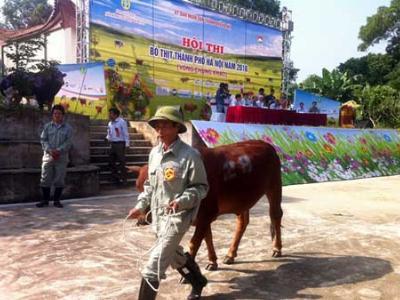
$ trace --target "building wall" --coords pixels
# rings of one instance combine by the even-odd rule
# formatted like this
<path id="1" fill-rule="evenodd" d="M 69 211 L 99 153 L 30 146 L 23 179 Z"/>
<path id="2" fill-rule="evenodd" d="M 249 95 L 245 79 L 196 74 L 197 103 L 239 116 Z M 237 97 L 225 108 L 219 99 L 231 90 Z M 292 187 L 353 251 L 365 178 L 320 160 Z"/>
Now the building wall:
<path id="1" fill-rule="evenodd" d="M 55 60 L 62 64 L 69 64 L 76 63 L 76 30 L 73 28 L 68 28 L 55 31 L 49 34 L 47 38 L 47 60 Z M 5 61 L 4 61 L 6 69 L 12 68 L 13 66 L 12 62 L 5 56 Z M 36 59 L 40 60 L 45 58 L 44 50 L 42 50 L 37 52 Z M 9 48 L 5 47 L 5 52 L 10 52 Z"/>

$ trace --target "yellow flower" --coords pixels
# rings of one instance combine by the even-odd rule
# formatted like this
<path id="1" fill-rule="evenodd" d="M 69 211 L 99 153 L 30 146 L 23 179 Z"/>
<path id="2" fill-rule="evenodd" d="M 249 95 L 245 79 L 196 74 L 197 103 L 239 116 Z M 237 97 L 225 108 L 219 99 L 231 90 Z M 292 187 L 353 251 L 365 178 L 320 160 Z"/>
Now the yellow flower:
<path id="1" fill-rule="evenodd" d="M 305 152 L 305 155 L 309 158 L 311 158 L 313 156 L 313 152 L 311 150 L 307 149 Z"/>
<path id="2" fill-rule="evenodd" d="M 324 144 L 324 146 L 323 146 L 326 152 L 331 153 L 333 152 L 333 148 L 329 145 L 328 144 Z"/>

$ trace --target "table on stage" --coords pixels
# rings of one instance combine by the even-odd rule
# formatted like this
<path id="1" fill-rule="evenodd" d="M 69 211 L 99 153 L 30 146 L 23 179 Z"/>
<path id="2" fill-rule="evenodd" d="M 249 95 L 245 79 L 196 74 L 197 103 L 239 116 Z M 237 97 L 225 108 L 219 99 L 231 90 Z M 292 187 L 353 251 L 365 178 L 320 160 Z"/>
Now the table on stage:
<path id="1" fill-rule="evenodd" d="M 294 111 L 286 110 L 279 110 L 260 108 L 256 107 L 236 106 L 232 106 L 228 107 L 226 115 L 226 122 L 237 123 L 271 124 L 282 125 L 297 125 L 320 126 L 327 126 L 327 114 L 305 113 L 298 113 Z"/>

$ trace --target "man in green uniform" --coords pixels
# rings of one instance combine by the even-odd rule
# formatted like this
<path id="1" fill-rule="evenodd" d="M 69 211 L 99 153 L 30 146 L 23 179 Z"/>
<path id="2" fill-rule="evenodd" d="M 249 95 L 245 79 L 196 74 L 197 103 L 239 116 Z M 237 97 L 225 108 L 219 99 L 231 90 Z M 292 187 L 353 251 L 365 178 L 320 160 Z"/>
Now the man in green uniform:
<path id="1" fill-rule="evenodd" d="M 50 195 L 51 187 L 53 184 L 55 188 L 54 195 L 54 206 L 60 208 L 64 207 L 60 202 L 60 200 L 64 184 L 68 161 L 68 152 L 71 146 L 72 133 L 72 129 L 70 125 L 64 122 L 64 117 L 65 111 L 63 106 L 59 105 L 54 105 L 51 111 L 52 121 L 45 125 L 40 137 L 42 146 L 44 152 L 42 162 L 42 168 L 40 184 L 43 196 L 40 202 L 35 206 L 40 207 L 48 206 Z"/>
<path id="2" fill-rule="evenodd" d="M 183 252 L 183 248 L 179 244 L 197 214 L 201 200 L 205 197 L 208 191 L 208 184 L 205 169 L 199 153 L 194 149 L 180 140 L 179 135 L 187 130 L 184 123 L 182 111 L 178 108 L 170 106 L 165 106 L 158 109 L 154 117 L 149 120 L 149 124 L 156 130 L 161 144 L 152 149 L 149 158 L 149 169 L 148 180 L 145 184 L 144 191 L 139 195 L 137 205 L 129 213 L 129 218 L 137 218 L 142 216 L 147 208 L 151 209 L 153 222 L 152 226 L 157 236 L 162 242 L 158 243 L 152 250 L 148 261 L 142 273 L 142 279 L 138 300 L 150 300 L 155 299 L 157 293 L 153 288 L 158 289 L 160 279 L 165 279 L 165 272 L 170 265 L 180 273 L 193 287 L 188 299 L 200 299 L 202 290 L 207 283 L 207 279 L 202 275 L 198 266 L 189 254 Z"/>

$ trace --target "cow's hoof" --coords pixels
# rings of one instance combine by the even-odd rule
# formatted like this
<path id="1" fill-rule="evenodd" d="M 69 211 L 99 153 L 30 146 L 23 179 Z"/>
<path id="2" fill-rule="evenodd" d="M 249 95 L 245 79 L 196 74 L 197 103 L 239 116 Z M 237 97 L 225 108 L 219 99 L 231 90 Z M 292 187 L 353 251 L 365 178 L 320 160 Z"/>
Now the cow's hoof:
<path id="1" fill-rule="evenodd" d="M 276 257 L 274 258 L 281 257 L 282 256 L 282 252 L 279 250 L 275 250 L 277 249 L 273 250 L 272 257 Z"/>
<path id="2" fill-rule="evenodd" d="M 234 263 L 234 257 L 226 256 L 225 257 L 223 261 L 224 264 L 231 265 Z"/>
<path id="3" fill-rule="evenodd" d="M 218 269 L 218 264 L 216 263 L 210 263 L 206 266 L 206 270 L 213 271 L 219 270 Z"/>

